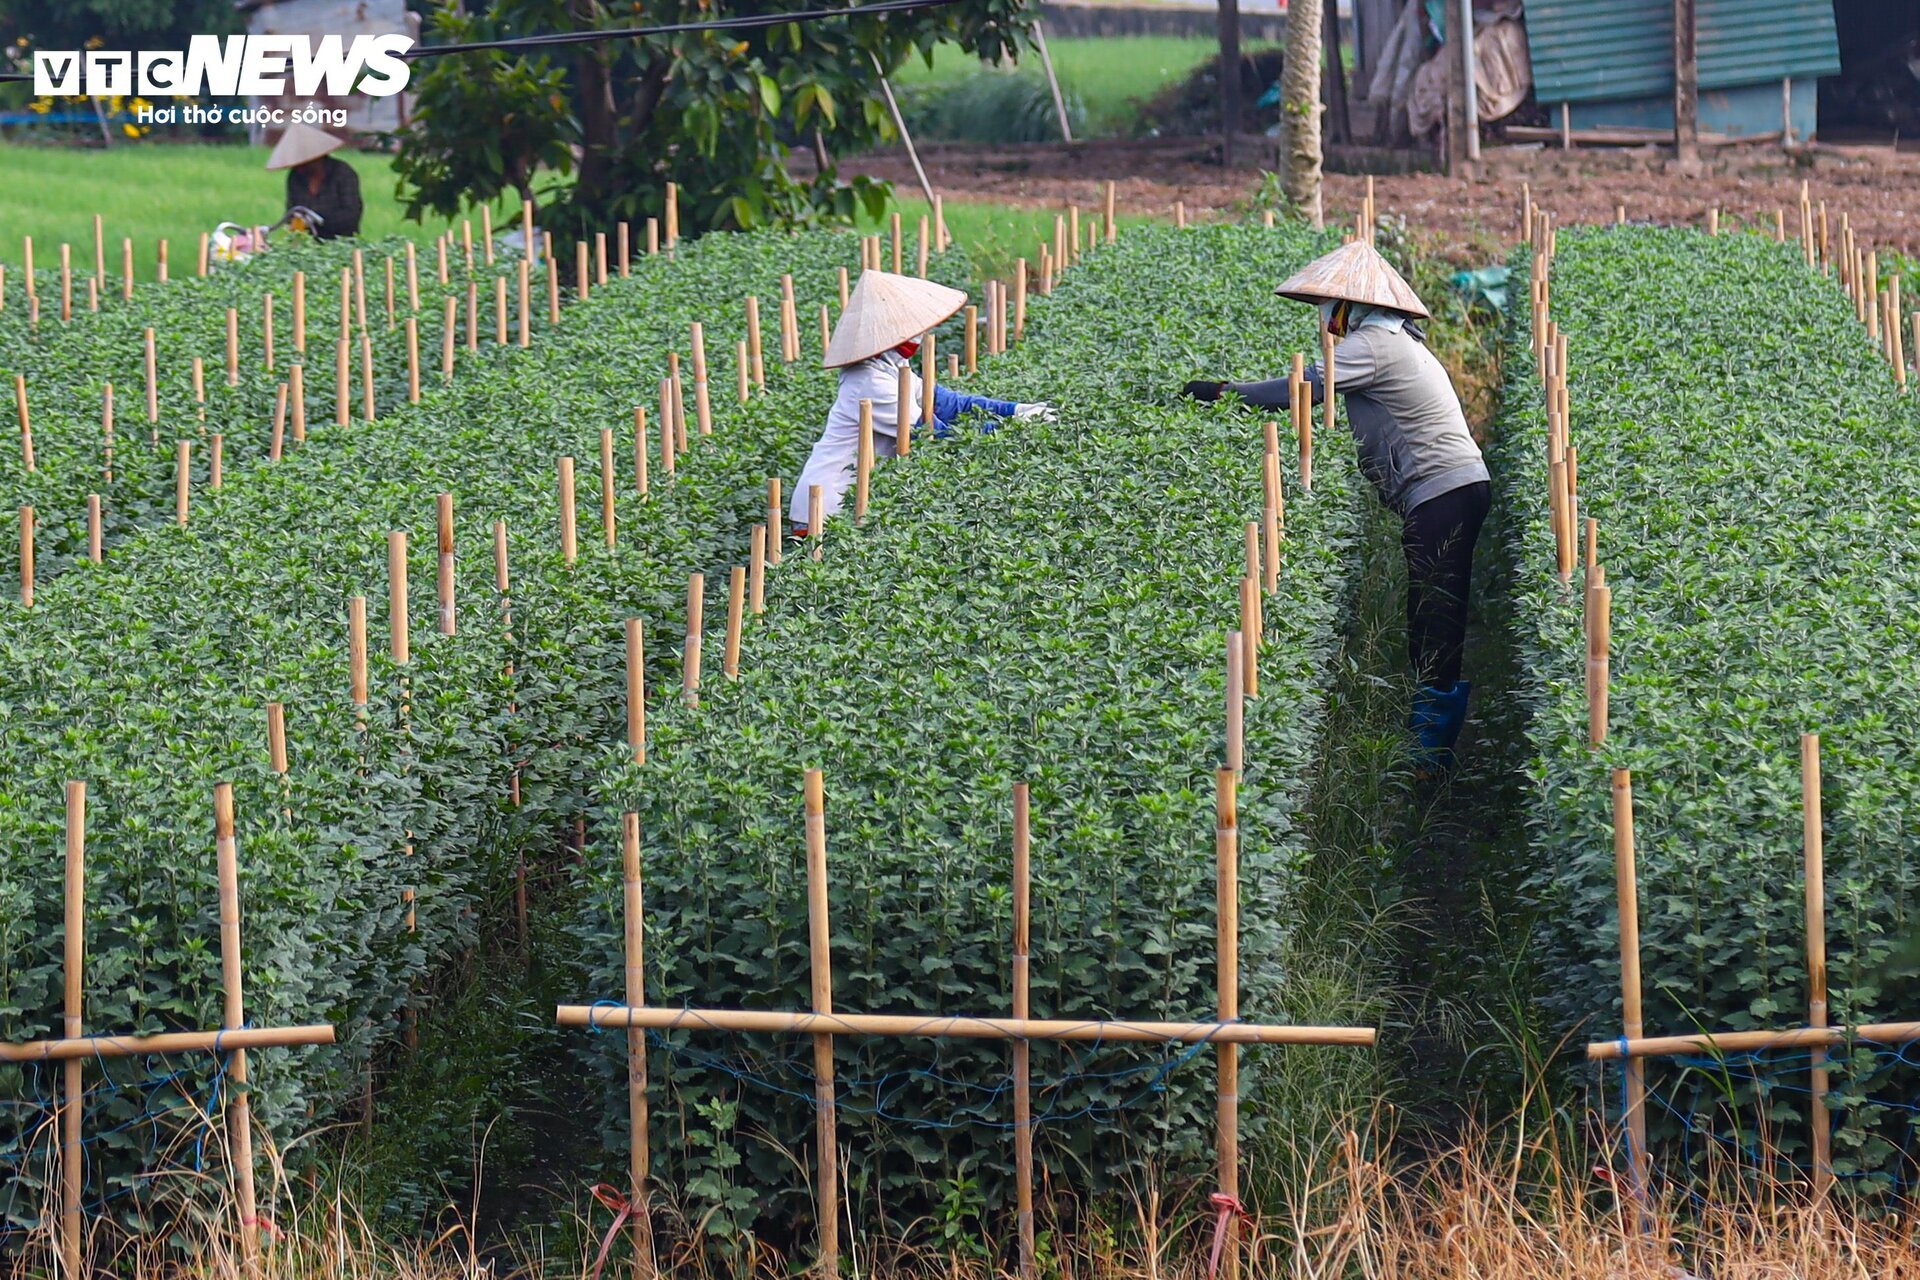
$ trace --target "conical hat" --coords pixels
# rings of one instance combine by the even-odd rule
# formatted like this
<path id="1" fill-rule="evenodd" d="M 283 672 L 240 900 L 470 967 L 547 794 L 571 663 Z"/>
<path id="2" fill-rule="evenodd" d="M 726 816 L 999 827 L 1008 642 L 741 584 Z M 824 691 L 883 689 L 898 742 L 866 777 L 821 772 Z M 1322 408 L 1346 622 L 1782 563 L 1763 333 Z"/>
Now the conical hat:
<path id="1" fill-rule="evenodd" d="M 295 122 L 288 125 L 272 151 L 266 166 L 269 171 L 291 168 L 328 154 L 345 145 L 346 140 L 304 123 Z"/>
<path id="2" fill-rule="evenodd" d="M 1343 300 L 1386 308 L 1423 318 L 1431 314 L 1410 287 L 1387 260 L 1365 241 L 1355 240 L 1311 262 L 1275 289 L 1277 294 L 1300 301 L 1318 303 Z"/>
<path id="3" fill-rule="evenodd" d="M 957 312 L 968 300 L 965 292 L 922 279 L 868 269 L 863 271 L 833 332 L 823 362 L 828 368 L 850 365 L 879 354 L 930 329 Z"/>

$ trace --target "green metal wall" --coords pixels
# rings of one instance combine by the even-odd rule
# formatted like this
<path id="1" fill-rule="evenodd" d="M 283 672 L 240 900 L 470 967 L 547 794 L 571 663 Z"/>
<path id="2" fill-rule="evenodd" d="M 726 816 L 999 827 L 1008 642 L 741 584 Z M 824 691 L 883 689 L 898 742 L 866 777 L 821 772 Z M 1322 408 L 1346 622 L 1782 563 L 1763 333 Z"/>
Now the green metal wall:
<path id="1" fill-rule="evenodd" d="M 1672 0 L 1527 0 L 1526 18 L 1536 95 L 1542 103 L 1587 102 L 1672 96 L 1672 68 Z M 1839 73 L 1839 58 L 1831 0 L 1698 0 L 1696 47 L 1701 91 L 1778 83 L 1786 77 L 1814 77 Z"/>

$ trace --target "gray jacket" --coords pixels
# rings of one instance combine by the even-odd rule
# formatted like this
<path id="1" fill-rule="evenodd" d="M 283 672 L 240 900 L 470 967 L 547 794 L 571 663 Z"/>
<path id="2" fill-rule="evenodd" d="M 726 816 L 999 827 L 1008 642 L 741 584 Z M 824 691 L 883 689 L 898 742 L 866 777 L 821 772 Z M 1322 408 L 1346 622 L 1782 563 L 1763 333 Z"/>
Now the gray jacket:
<path id="1" fill-rule="evenodd" d="M 1445 369 L 1420 340 L 1405 330 L 1363 325 L 1337 343 L 1334 353 L 1335 391 L 1346 396 L 1347 422 L 1357 440 L 1362 467 L 1386 506 L 1403 516 L 1426 501 L 1460 487 L 1490 479 L 1482 456 L 1470 433 L 1460 403 Z M 1270 381 L 1226 384 L 1249 404 L 1278 410 L 1289 407 L 1289 382 L 1284 378 Z M 1305 370 L 1315 405 L 1324 399 L 1322 369 L 1317 361 Z"/>

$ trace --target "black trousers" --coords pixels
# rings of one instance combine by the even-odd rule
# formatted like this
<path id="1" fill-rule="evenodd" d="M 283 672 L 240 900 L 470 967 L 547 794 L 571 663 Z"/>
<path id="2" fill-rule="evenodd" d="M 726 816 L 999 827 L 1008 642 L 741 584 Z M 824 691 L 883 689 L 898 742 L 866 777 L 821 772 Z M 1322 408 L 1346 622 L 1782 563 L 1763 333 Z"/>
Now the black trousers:
<path id="1" fill-rule="evenodd" d="M 1448 491 L 1415 507 L 1404 519 L 1402 540 L 1408 571 L 1407 613 L 1409 656 L 1419 684 L 1449 690 L 1460 678 L 1475 545 L 1490 506 L 1490 483 L 1482 481 Z"/>

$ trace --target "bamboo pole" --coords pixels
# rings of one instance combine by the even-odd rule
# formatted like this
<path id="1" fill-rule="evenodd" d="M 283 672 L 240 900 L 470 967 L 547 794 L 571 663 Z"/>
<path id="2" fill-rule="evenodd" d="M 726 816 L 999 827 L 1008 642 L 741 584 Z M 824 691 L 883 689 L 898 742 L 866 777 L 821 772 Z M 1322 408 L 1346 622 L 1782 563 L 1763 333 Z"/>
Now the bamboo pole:
<path id="1" fill-rule="evenodd" d="M 32 608 L 35 601 L 35 508 L 31 505 L 23 505 L 19 510 L 20 578 L 20 594 L 22 607 Z"/>
<path id="2" fill-rule="evenodd" d="M 609 277 L 609 258 L 607 237 L 605 231 L 596 231 L 594 236 L 595 286 L 605 287 Z"/>
<path id="3" fill-rule="evenodd" d="M 88 515 L 88 544 L 87 557 L 92 563 L 99 564 L 103 558 L 103 513 L 101 496 L 96 493 L 88 495 L 87 503 Z"/>
<path id="4" fill-rule="evenodd" d="M 823 360 L 830 346 L 832 325 L 830 309 L 828 304 L 822 303 L 819 308 L 818 314 L 819 326 L 820 346 Z"/>
<path id="5" fill-rule="evenodd" d="M 784 362 L 791 364 L 799 358 L 800 346 L 799 342 L 796 299 L 791 273 L 782 276 L 781 328 L 782 332 L 782 353 Z"/>
<path id="6" fill-rule="evenodd" d="M 934 430 L 935 422 L 934 410 L 937 378 L 936 334 L 929 330 L 922 345 L 921 396 L 919 423 L 930 432 Z M 911 451 L 912 434 L 911 425 L 899 432 L 897 443 L 899 456 L 909 456 Z"/>
<path id="7" fill-rule="evenodd" d="M 752 389 L 750 359 L 746 339 L 741 339 L 736 342 L 736 391 L 738 403 L 745 404 L 749 401 Z"/>
<path id="8" fill-rule="evenodd" d="M 645 406 L 636 406 L 634 410 L 633 445 L 634 473 L 636 492 L 643 498 L 649 495 L 649 470 L 647 416 Z"/>
<path id="9" fill-rule="evenodd" d="M 177 526 L 185 527 L 189 521 L 191 442 L 183 439 L 177 442 L 176 453 L 175 497 L 175 513 Z"/>
<path id="10" fill-rule="evenodd" d="M 289 369 L 288 400 L 291 422 L 291 438 L 296 445 L 305 442 L 307 419 L 304 379 L 304 364 L 295 362 Z"/>
<path id="11" fill-rule="evenodd" d="M 1021 1280 L 1034 1280 L 1037 1274 L 1033 1200 L 1033 1123 L 1031 1109 L 1030 1042 L 1019 1037 L 1012 1043 L 1016 1156 L 1017 1223 Z M 1013 875 L 1012 1017 L 1025 1023 L 1030 1017 L 1030 791 L 1027 782 L 1014 784 Z"/>
<path id="12" fill-rule="evenodd" d="M 697 430 L 699 435 L 706 436 L 712 434 L 712 421 L 703 323 L 696 321 L 690 327 Z"/>
<path id="13" fill-rule="evenodd" d="M 209 489 L 218 492 L 223 486 L 223 433 L 213 433 L 210 438 Z"/>
<path id="14" fill-rule="evenodd" d="M 391 531 L 388 535 L 389 615 L 390 655 L 395 664 L 406 665 L 410 660 L 410 618 L 408 564 L 408 535 L 403 531 Z"/>
<path id="15" fill-rule="evenodd" d="M 1103 184 L 1103 236 L 1106 243 L 1114 243 L 1117 235 L 1117 226 L 1115 213 L 1116 193 L 1116 184 L 1111 179 Z"/>
<path id="16" fill-rule="evenodd" d="M 1237 629 L 1227 632 L 1226 719 L 1226 766 L 1237 773 L 1241 770 L 1244 758 L 1244 681 L 1243 674 L 1244 650 L 1241 634 Z"/>
<path id="17" fill-rule="evenodd" d="M 167 283 L 169 279 L 169 255 L 167 238 L 160 238 L 157 244 L 156 271 L 156 278 L 159 283 Z M 27 275 L 30 281 L 32 277 L 31 262 L 31 255 L 29 251 L 28 260 Z"/>
<path id="18" fill-rule="evenodd" d="M 817 1219 L 819 1235 L 819 1271 L 824 1280 L 836 1280 L 838 1273 L 838 1171 L 833 1049 L 832 1034 L 816 1034 L 813 1044 L 815 1074 Z M 817 1016 L 832 1017 L 832 985 L 823 776 L 818 768 L 805 773 L 804 805 L 807 858 L 812 1012 Z"/>
<path id="19" fill-rule="evenodd" d="M 1605 741 L 1609 724 L 1610 645 L 1611 635 L 1611 591 L 1603 582 L 1596 582 L 1588 592 L 1588 640 L 1587 669 L 1589 704 L 1588 742 L 1591 747 L 1598 747 Z"/>
<path id="20" fill-rule="evenodd" d="M 1284 498 L 1277 450 L 1269 449 L 1263 457 L 1263 484 L 1265 495 L 1262 511 L 1262 529 L 1265 545 L 1263 559 L 1265 591 L 1272 595 L 1277 589 L 1279 546 Z M 1270 421 L 1268 425 L 1270 431 L 1278 425 Z"/>
<path id="21" fill-rule="evenodd" d="M 353 251 L 351 271 L 353 284 L 354 324 L 363 330 L 368 326 L 365 284 L 364 251 L 357 248 Z"/>
<path id="22" fill-rule="evenodd" d="M 548 318 L 549 324 L 557 326 L 560 320 L 560 299 L 558 277 L 558 265 L 553 256 L 551 233 L 543 232 L 543 255 L 547 264 L 545 276 Z"/>
<path id="23" fill-rule="evenodd" d="M 1300 485 L 1303 492 L 1311 492 L 1312 484 L 1313 425 L 1311 385 L 1305 377 L 1305 354 L 1296 352 L 1293 357 L 1290 379 L 1292 386 L 1290 402 L 1294 412 L 1294 422 L 1297 440 Z M 1331 382 L 1326 380 L 1327 402 L 1331 404 Z M 1325 348 L 1329 353 L 1331 348 L 1329 343 Z M 1330 375 L 1329 365 L 1325 371 Z"/>
<path id="24" fill-rule="evenodd" d="M 630 277 L 631 241 L 630 223 L 623 220 L 616 225 L 617 256 L 618 274 L 622 279 Z"/>
<path id="25" fill-rule="evenodd" d="M 648 1192 L 650 1143 L 649 1138 L 648 1080 L 645 1032 L 641 1027 L 627 1029 L 627 1074 L 630 1139 L 629 1172 L 629 1202 L 632 1206 L 631 1233 L 634 1251 L 633 1273 L 637 1280 L 644 1280 L 655 1272 Z M 622 838 L 625 1001 L 630 1008 L 645 1006 L 644 955 L 644 918 L 638 813 L 629 811 L 622 815 Z"/>
<path id="26" fill-rule="evenodd" d="M 293 278 L 293 339 L 296 356 L 304 357 L 307 347 L 306 335 L 307 323 L 306 278 L 304 271 L 295 271 Z"/>
<path id="27" fill-rule="evenodd" d="M 366 600 L 365 596 L 355 596 L 350 599 L 349 616 L 350 695 L 352 701 L 361 711 L 364 725 L 364 711 L 368 702 Z"/>
<path id="28" fill-rule="evenodd" d="M 245 1027 L 241 961 L 240 908 L 232 783 L 217 784 L 214 797 L 219 886 L 223 1007 L 222 1030 L 229 1031 Z M 246 1048 L 234 1048 L 229 1055 L 227 1074 L 233 1087 L 228 1092 L 227 1136 L 240 1218 L 242 1252 L 248 1275 L 259 1274 L 259 1227 L 256 1206 Z"/>
<path id="29" fill-rule="evenodd" d="M 436 597 L 439 634 L 451 636 L 457 633 L 453 496 L 449 491 L 436 494 L 436 530 L 437 538 Z"/>
<path id="30" fill-rule="evenodd" d="M 1623 1038 L 1630 1041 L 1643 1035 L 1638 907 L 1631 774 L 1627 769 L 1612 770 L 1613 815 L 1623 1014 Z M 1624 1123 L 1629 1150 L 1632 1196 L 1643 1200 L 1648 1190 L 1649 1159 L 1646 1144 L 1645 1084 L 1643 1064 L 1635 1058 L 1625 1065 Z"/>
<path id="31" fill-rule="evenodd" d="M 131 237 L 122 237 L 122 279 L 121 292 L 123 301 L 131 301 L 134 289 L 133 244 Z"/>
<path id="32" fill-rule="evenodd" d="M 977 305 L 968 305 L 965 310 L 965 369 L 968 374 L 973 374 L 977 370 L 979 318 Z"/>
<path id="33" fill-rule="evenodd" d="M 558 478 L 562 553 L 565 565 L 571 567 L 577 559 L 577 533 L 575 501 L 576 497 L 574 459 L 569 456 L 562 456 L 558 462 Z"/>
<path id="34" fill-rule="evenodd" d="M 722 1032 L 1007 1040 L 1024 1039 L 1072 1042 L 1307 1045 L 1369 1047 L 1377 1043 L 1377 1030 L 1371 1027 L 1174 1021 L 1008 1019 L 938 1014 L 901 1014 L 887 1015 L 666 1007 L 628 1008 L 607 1004 L 558 1006 L 555 1025 L 567 1027 L 640 1027 L 648 1029 Z M 1854 1030 L 1890 1032 L 1897 1027 L 1911 1039 L 1920 1039 L 1920 1022 Z M 1617 1056 L 1618 1038 L 1590 1047 L 1589 1057 Z M 1612 1049 L 1612 1055 L 1592 1053 L 1591 1049 Z M 1847 1030 L 1836 1027 L 1830 1034 L 1839 1037 Z"/>
<path id="35" fill-rule="evenodd" d="M 531 346 L 532 309 L 531 298 L 531 275 L 529 263 L 523 258 L 516 265 L 517 313 L 517 343 L 523 350 Z"/>
<path id="36" fill-rule="evenodd" d="M 24 375 L 14 374 L 14 387 L 17 417 L 20 431 L 22 457 L 24 469 L 29 475 L 37 470 L 36 459 L 27 391 Z"/>
<path id="37" fill-rule="evenodd" d="M 650 216 L 646 221 L 646 251 L 649 256 L 657 255 L 659 251 L 659 219 Z"/>
<path id="38" fill-rule="evenodd" d="M 456 299 L 450 296 L 444 300 L 442 344 L 441 353 L 441 372 L 444 383 L 451 383 L 455 368 L 455 356 L 458 321 L 458 305 Z"/>
<path id="39" fill-rule="evenodd" d="M 443 233 L 435 242 L 437 260 L 436 265 L 437 282 L 442 286 L 448 285 L 450 277 L 448 259 L 448 234 Z"/>
<path id="40" fill-rule="evenodd" d="M 689 575 L 686 611 L 686 627 L 683 653 L 682 692 L 686 705 L 698 707 L 701 682 L 704 602 L 704 573 L 695 572 Z"/>
<path id="41" fill-rule="evenodd" d="M 859 427 L 854 515 L 856 523 L 863 523 L 866 517 L 870 491 L 871 474 L 874 463 L 873 406 L 871 400 L 863 398 L 859 405 Z M 809 511 L 816 524 L 820 513 Z"/>
<path id="42" fill-rule="evenodd" d="M 108 382 L 103 385 L 102 410 L 103 469 L 103 478 L 110 484 L 113 480 L 115 412 L 113 383 Z"/>
<path id="43" fill-rule="evenodd" d="M 811 544 L 810 557 L 817 562 L 823 559 L 825 519 L 822 509 L 824 501 L 823 486 L 816 484 L 809 486 L 809 512 L 808 540 Z"/>
<path id="44" fill-rule="evenodd" d="M 670 379 L 663 379 L 659 385 L 660 456 L 662 468 L 670 481 L 675 474 L 677 450 L 675 444 L 673 388 Z"/>
<path id="45" fill-rule="evenodd" d="M 1260 631 L 1257 563 L 1251 572 L 1243 575 L 1240 581 L 1240 632 L 1243 653 L 1241 666 L 1244 695 L 1249 699 L 1258 698 L 1258 647 Z M 1247 542 L 1249 554 L 1257 561 L 1256 524 L 1247 524 Z"/>
<path id="46" fill-rule="evenodd" d="M 767 481 L 768 499 L 767 505 L 766 540 L 768 565 L 778 567 L 782 562 L 783 525 L 782 482 L 779 476 L 770 476 Z"/>
<path id="47" fill-rule="evenodd" d="M 95 260 L 94 278 L 103 289 L 106 281 L 105 240 L 102 215 L 95 213 L 93 217 Z"/>
<path id="48" fill-rule="evenodd" d="M 670 255 L 676 246 L 679 235 L 679 208 L 677 183 L 668 182 L 665 187 L 665 200 L 664 221 L 665 245 Z"/>
<path id="49" fill-rule="evenodd" d="M 70 322 L 72 317 L 72 273 L 70 244 L 62 243 L 60 247 L 61 300 L 61 319 L 64 324 Z"/>
<path id="50" fill-rule="evenodd" d="M 576 301 L 586 302 L 590 296 L 590 281 L 589 248 L 585 240 L 576 240 Z"/>
<path id="51" fill-rule="evenodd" d="M 363 326 L 359 332 L 360 365 L 362 389 L 362 420 L 371 423 L 377 419 L 376 390 L 370 332 Z"/>
<path id="52" fill-rule="evenodd" d="M 395 268 L 393 258 L 389 255 L 384 258 L 384 299 L 389 329 L 396 327 L 396 289 Z"/>
<path id="53" fill-rule="evenodd" d="M 1836 1025 L 1768 1030 L 1706 1032 L 1661 1037 L 1617 1038 L 1587 1044 L 1586 1057 L 1591 1061 L 1636 1060 L 1655 1057 L 1737 1054 L 1842 1047 L 1855 1042 L 1894 1045 L 1920 1042 L 1920 1020 L 1882 1024 Z"/>
<path id="54" fill-rule="evenodd" d="M 1234 769 L 1222 768 L 1216 772 L 1216 880 L 1217 1018 L 1223 1025 L 1239 1018 L 1238 967 L 1238 892 L 1237 775 Z M 1220 1192 L 1237 1200 L 1239 1187 L 1238 1168 L 1238 1046 L 1224 1042 L 1215 1047 L 1217 1063 L 1217 1114 L 1216 1121 L 1217 1179 Z M 1237 1280 L 1239 1273 L 1239 1229 L 1237 1213 L 1227 1215 L 1223 1274 L 1227 1280 Z"/>
<path id="55" fill-rule="evenodd" d="M 765 378 L 759 304 L 756 296 L 749 295 L 745 301 L 748 335 L 747 341 L 751 361 L 753 382 L 756 388 L 765 388 Z"/>
<path id="56" fill-rule="evenodd" d="M 1334 335 L 1322 325 L 1323 427 L 1331 439 L 1335 428 L 1336 379 Z M 1310 486 L 1303 479 L 1303 488 L 1310 490 Z"/>
<path id="57" fill-rule="evenodd" d="M 420 400 L 420 376 L 418 330 L 416 318 L 409 314 L 404 324 L 408 365 L 408 403 L 417 405 Z"/>
<path id="58" fill-rule="evenodd" d="M 1825 918 L 1824 851 L 1821 760 L 1819 735 L 1803 732 L 1800 743 L 1803 802 L 1803 847 L 1805 870 L 1806 947 L 1808 972 L 1808 1023 L 1811 1028 L 1826 1028 L 1829 1022 Z M 1826 1099 L 1830 1085 L 1825 1046 L 1814 1048 L 1811 1058 L 1810 1116 L 1813 1190 L 1817 1202 L 1823 1202 L 1831 1192 L 1833 1177 L 1831 1149 L 1831 1118 Z"/>
<path id="59" fill-rule="evenodd" d="M 627 744 L 636 764 L 644 764 L 646 760 L 646 725 L 643 622 L 638 618 L 627 618 L 624 624 L 626 679 Z"/>
<path id="60" fill-rule="evenodd" d="M 261 324 L 263 363 L 265 372 L 272 373 L 275 367 L 274 294 L 270 292 L 264 292 L 262 298 L 262 320 Z"/>
<path id="61" fill-rule="evenodd" d="M 733 566 L 730 573 L 727 631 L 723 660 L 723 673 L 728 680 L 737 680 L 739 676 L 741 640 L 745 603 L 747 570 L 745 566 Z"/>
<path id="62" fill-rule="evenodd" d="M 604 541 L 610 551 L 616 546 L 617 532 L 615 501 L 614 456 L 614 434 L 611 428 L 603 428 L 600 433 L 600 501 Z"/>
<path id="63" fill-rule="evenodd" d="M 85 844 L 87 787 L 84 781 L 73 780 L 66 782 L 65 841 L 64 1000 L 63 1036 L 70 1041 L 83 1037 L 85 944 Z M 74 1056 L 63 1061 L 60 1152 L 62 1216 L 61 1243 L 66 1280 L 76 1280 L 85 1274 L 82 1268 L 82 1203 L 84 1179 L 83 1122 L 84 1105 L 83 1060 Z"/>
<path id="64" fill-rule="evenodd" d="M 1028 286 L 1028 263 L 1024 257 L 1016 261 L 1013 301 L 1013 315 L 1012 336 L 1015 344 L 1023 340 L 1026 318 Z"/>
<path id="65" fill-rule="evenodd" d="M 929 267 L 931 248 L 931 235 L 929 216 L 923 215 L 918 219 L 917 234 L 916 273 L 919 278 L 926 279 Z"/>
<path id="66" fill-rule="evenodd" d="M 143 349 L 146 410 L 148 423 L 156 423 L 159 417 L 157 399 L 157 360 L 154 329 L 148 326 L 143 333 Z"/>
<path id="67" fill-rule="evenodd" d="M 505 276 L 495 276 L 494 280 L 493 299 L 494 323 L 494 340 L 497 346 L 505 346 L 509 340 L 509 310 L 508 283 Z"/>
<path id="68" fill-rule="evenodd" d="M 417 313 L 421 307 L 416 245 L 410 240 L 405 243 L 404 251 L 406 284 L 409 310 Z"/>

